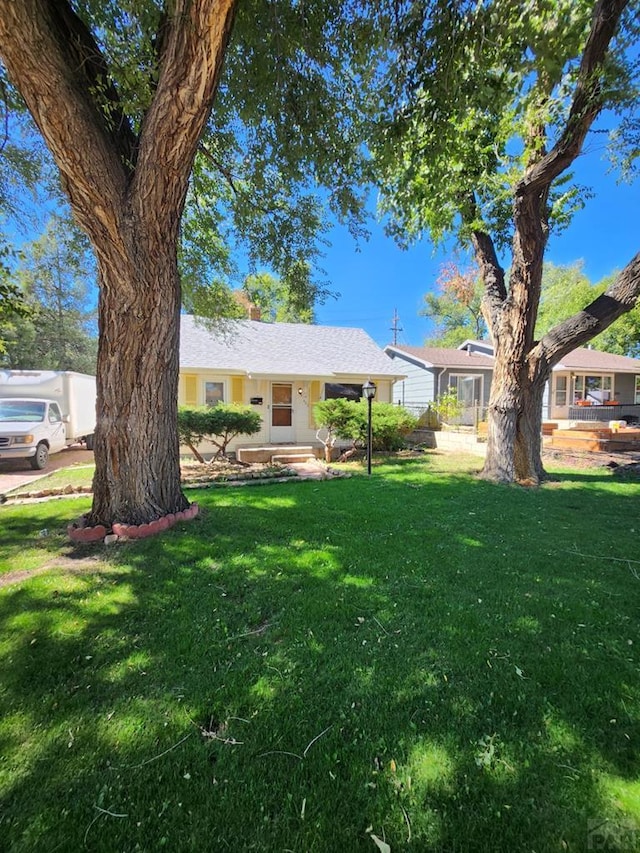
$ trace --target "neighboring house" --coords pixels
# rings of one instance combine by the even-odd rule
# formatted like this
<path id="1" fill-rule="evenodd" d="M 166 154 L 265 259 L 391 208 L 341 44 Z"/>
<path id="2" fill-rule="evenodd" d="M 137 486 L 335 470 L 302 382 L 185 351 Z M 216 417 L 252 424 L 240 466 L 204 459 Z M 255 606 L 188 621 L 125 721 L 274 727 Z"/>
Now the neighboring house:
<path id="1" fill-rule="evenodd" d="M 567 355 L 554 368 L 545 394 L 543 416 L 553 420 L 605 420 L 621 418 L 636 423 L 640 417 L 640 360 L 584 348 L 578 348 Z M 488 403 L 493 367 L 493 346 L 488 342 L 467 340 L 456 349 L 428 347 L 387 346 L 385 350 L 390 357 L 404 366 L 407 377 L 394 385 L 394 400 L 411 408 L 423 407 L 451 388 L 456 389 L 460 400 L 467 406 L 483 408 Z"/>
<path id="2" fill-rule="evenodd" d="M 620 417 L 635 423 L 640 415 L 640 360 L 581 347 L 568 354 L 553 368 L 549 402 L 549 416 L 554 419 L 591 420 L 616 418 Z"/>
<path id="3" fill-rule="evenodd" d="M 462 421 L 474 423 L 474 407 L 483 407 L 488 403 L 493 369 L 493 348 L 485 342 L 466 341 L 457 348 L 418 347 L 390 345 L 385 348 L 387 355 L 398 364 L 398 370 L 405 370 L 406 378 L 397 382 L 393 390 L 394 402 L 416 411 L 424 409 L 451 388 L 455 389 L 459 399 L 467 409 Z"/>
<path id="4" fill-rule="evenodd" d="M 318 445 L 312 407 L 320 400 L 341 397 L 356 400 L 362 396 L 362 384 L 369 379 L 377 385 L 376 401 L 391 402 L 393 384 L 406 374 L 402 365 L 393 362 L 362 329 L 286 323 L 268 323 L 252 320 L 229 321 L 213 329 L 196 317 L 183 315 L 181 321 L 179 404 L 190 406 L 214 405 L 223 401 L 253 406 L 262 415 L 262 429 L 259 435 L 235 439 L 230 448 L 276 444 Z"/>

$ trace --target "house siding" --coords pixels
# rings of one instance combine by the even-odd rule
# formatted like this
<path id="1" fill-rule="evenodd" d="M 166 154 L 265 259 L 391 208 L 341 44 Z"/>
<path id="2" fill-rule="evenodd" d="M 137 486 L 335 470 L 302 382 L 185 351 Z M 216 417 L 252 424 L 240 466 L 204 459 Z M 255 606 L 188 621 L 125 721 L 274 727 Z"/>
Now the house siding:
<path id="1" fill-rule="evenodd" d="M 629 374 L 617 374 L 614 378 L 614 390 L 615 398 L 624 403 L 634 403 L 635 381 L 635 375 Z M 640 375 L 640 363 L 639 368 L 638 375 Z"/>
<path id="2" fill-rule="evenodd" d="M 435 398 L 435 379 L 434 370 L 404 359 L 397 359 L 402 371 L 407 374 L 406 378 L 393 384 L 393 402 L 399 405 L 410 407 L 422 406 L 427 403 L 432 402 Z M 436 373 L 441 372 L 437 368 Z"/>

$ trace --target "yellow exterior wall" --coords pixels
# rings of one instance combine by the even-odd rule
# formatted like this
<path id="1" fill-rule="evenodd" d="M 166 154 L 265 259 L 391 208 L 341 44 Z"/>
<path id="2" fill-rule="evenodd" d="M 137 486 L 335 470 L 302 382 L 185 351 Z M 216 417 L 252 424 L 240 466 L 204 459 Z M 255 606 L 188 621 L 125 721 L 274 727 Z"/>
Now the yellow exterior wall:
<path id="1" fill-rule="evenodd" d="M 322 383 L 318 380 L 314 380 L 309 383 L 309 422 L 308 424 L 310 428 L 315 428 L 315 422 L 313 412 L 314 405 L 321 400 L 322 394 Z"/>

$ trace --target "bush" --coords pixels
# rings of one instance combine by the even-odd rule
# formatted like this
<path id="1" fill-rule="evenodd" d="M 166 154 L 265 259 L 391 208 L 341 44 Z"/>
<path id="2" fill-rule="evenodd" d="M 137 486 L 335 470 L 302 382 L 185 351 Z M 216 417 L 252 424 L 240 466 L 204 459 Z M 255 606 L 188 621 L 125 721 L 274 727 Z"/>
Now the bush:
<path id="1" fill-rule="evenodd" d="M 327 437 L 324 441 L 326 447 L 332 447 L 336 438 L 352 441 L 354 447 L 366 446 L 368 426 L 368 403 L 363 400 L 356 402 L 339 399 L 333 399 L 320 402 L 314 408 L 314 415 L 317 425 L 322 429 L 327 430 Z M 372 449 L 382 451 L 395 451 L 405 446 L 405 436 L 417 427 L 417 419 L 407 410 L 389 403 L 378 403 L 374 402 L 372 406 Z"/>
<path id="2" fill-rule="evenodd" d="M 388 403 L 374 403 L 372 409 L 373 449 L 383 451 L 396 451 L 406 446 L 405 437 L 415 430 L 418 424 L 418 419 L 407 410 L 401 407 Z M 367 408 L 365 403 L 359 403 L 363 406 Z"/>
<path id="3" fill-rule="evenodd" d="M 180 442 L 188 446 L 200 463 L 205 461 L 196 446 L 206 439 L 212 443 L 217 449 L 214 460 L 226 455 L 227 446 L 233 438 L 239 435 L 252 435 L 260 432 L 262 420 L 260 414 L 250 407 L 233 404 L 220 403 L 214 406 L 193 408 L 180 407 L 178 413 L 178 430 Z"/>

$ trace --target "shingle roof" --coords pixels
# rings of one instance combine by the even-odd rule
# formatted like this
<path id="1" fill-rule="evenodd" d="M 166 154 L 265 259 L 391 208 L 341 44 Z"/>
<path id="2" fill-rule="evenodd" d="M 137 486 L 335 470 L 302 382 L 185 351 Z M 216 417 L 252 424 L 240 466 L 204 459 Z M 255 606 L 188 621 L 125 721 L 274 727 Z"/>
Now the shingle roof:
<path id="1" fill-rule="evenodd" d="M 387 346 L 384 350 L 388 353 L 394 353 L 402 357 L 402 354 L 408 355 L 412 360 L 420 362 L 426 367 L 459 368 L 472 368 L 488 370 L 493 370 L 493 356 L 479 354 L 464 350 L 453 348 L 398 346 Z"/>
<path id="2" fill-rule="evenodd" d="M 420 362 L 426 367 L 458 368 L 467 367 L 493 369 L 493 355 L 484 355 L 451 348 L 398 346 L 386 346 L 385 351 L 389 353 L 396 353 L 401 357 L 403 353 Z M 558 371 L 569 370 L 586 370 L 617 373 L 634 373 L 640 375 L 640 360 L 586 348 L 577 348 L 565 356 L 552 370 Z"/>
<path id="3" fill-rule="evenodd" d="M 553 370 L 588 370 L 623 373 L 635 373 L 640 375 L 640 360 L 586 348 L 579 348 L 567 354 Z"/>
<path id="4" fill-rule="evenodd" d="M 403 372 L 362 329 L 287 323 L 269 323 L 247 320 L 229 321 L 218 329 L 208 328 L 201 319 L 189 315 L 182 315 L 181 320 L 180 369 L 212 369 L 252 375 L 309 376 L 355 375 L 359 376 L 402 377 Z"/>

